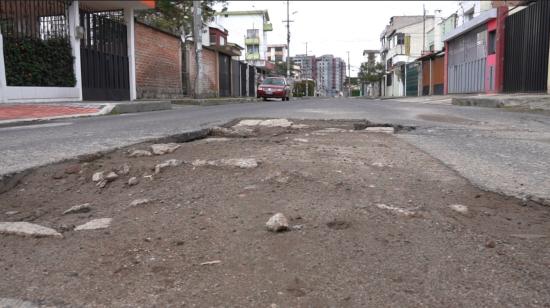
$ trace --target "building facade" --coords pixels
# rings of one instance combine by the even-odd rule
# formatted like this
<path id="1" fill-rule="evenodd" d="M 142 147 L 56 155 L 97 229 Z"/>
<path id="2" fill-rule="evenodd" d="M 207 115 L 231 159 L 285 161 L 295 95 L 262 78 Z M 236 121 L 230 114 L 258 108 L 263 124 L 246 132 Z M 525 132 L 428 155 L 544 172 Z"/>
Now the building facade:
<path id="1" fill-rule="evenodd" d="M 285 44 L 269 44 L 271 45 L 267 45 L 267 60 L 271 62 L 279 63 L 282 62 L 286 62 L 288 55 L 288 46 Z"/>
<path id="2" fill-rule="evenodd" d="M 426 37 L 423 30 L 433 28 L 434 22 L 434 15 L 428 15 L 426 16 L 395 16 L 391 18 L 389 23 L 380 36 L 381 46 L 380 54 L 382 63 L 384 63 L 386 72 L 381 90 L 383 96 L 405 96 L 408 88 L 414 90 L 418 87 L 417 78 L 411 78 L 414 70 L 418 75 L 418 71 L 413 69 L 413 66 L 408 66 L 411 71 L 411 76 L 407 76 L 407 64 L 415 62 L 416 59 L 421 56 L 425 49 Z M 416 81 L 416 85 L 406 84 L 406 80 Z"/>
<path id="3" fill-rule="evenodd" d="M 317 89 L 316 89 L 320 96 L 329 96 L 334 97 L 342 95 L 343 87 L 346 75 L 346 64 L 341 58 L 335 57 L 332 55 L 324 55 L 316 59 L 316 78 L 315 80 Z"/>
<path id="4" fill-rule="evenodd" d="M 250 64 L 260 68 L 269 67 L 268 63 L 268 44 L 267 33 L 273 29 L 270 21 L 268 12 L 265 10 L 256 10 L 252 11 L 228 11 L 215 14 L 215 22 L 228 30 L 229 34 L 227 39 L 245 48 L 244 52 L 240 59 L 245 61 Z"/>
<path id="5" fill-rule="evenodd" d="M 71 1 L 53 0 L 35 1 L 13 0 L 0 0 L 0 19 L 2 23 L 0 27 L 0 102 L 41 102 L 95 100 L 133 100 L 137 98 L 135 25 L 134 11 L 154 7 L 155 1 L 95 1 L 79 0 Z M 20 52 L 23 45 L 32 46 L 33 52 Z"/>

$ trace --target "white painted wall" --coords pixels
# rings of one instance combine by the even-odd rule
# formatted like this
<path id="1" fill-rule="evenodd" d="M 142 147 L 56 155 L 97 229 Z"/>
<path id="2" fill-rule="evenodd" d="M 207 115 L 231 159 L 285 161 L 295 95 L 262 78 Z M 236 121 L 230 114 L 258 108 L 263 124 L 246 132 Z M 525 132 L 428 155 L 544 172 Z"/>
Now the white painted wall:
<path id="1" fill-rule="evenodd" d="M 130 8 L 124 8 L 124 17 L 126 24 L 127 28 L 128 48 L 129 72 L 130 99 L 131 100 L 136 100 L 137 95 L 136 84 L 136 74 L 135 51 L 135 39 L 134 10 L 131 6 Z"/>

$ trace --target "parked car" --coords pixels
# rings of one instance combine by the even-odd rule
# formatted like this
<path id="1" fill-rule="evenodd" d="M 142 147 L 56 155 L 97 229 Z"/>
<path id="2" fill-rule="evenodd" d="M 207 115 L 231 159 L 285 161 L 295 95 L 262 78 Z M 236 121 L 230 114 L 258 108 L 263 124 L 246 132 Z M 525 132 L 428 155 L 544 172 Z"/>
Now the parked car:
<path id="1" fill-rule="evenodd" d="M 280 98 L 284 101 L 289 101 L 291 93 L 291 90 L 288 81 L 283 77 L 267 77 L 259 86 L 257 92 L 257 97 L 266 100 L 269 98 Z"/>

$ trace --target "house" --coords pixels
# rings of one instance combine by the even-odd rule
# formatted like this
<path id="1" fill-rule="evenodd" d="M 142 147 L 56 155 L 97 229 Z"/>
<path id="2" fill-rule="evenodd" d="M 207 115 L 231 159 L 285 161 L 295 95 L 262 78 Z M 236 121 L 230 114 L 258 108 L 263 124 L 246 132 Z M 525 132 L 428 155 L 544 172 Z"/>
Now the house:
<path id="1" fill-rule="evenodd" d="M 422 55 L 424 49 L 425 41 L 424 29 L 429 29 L 433 27 L 434 23 L 434 15 L 428 15 L 424 16 L 392 16 L 389 23 L 381 34 L 380 38 L 381 44 L 381 48 L 380 52 L 381 60 L 385 65 L 386 74 L 384 80 L 381 91 L 383 96 L 393 96 L 418 95 L 418 69 L 415 60 Z"/>
<path id="2" fill-rule="evenodd" d="M 95 100 L 135 100 L 137 96 L 134 11 L 153 8 L 156 2 L 148 0 L 108 1 L 77 0 L 73 1 L 55 0 L 32 1 L 18 0 L 0 0 L 0 102 L 41 102 Z"/>
<path id="3" fill-rule="evenodd" d="M 446 18 L 440 18 L 440 11 L 436 10 L 434 14 L 435 24 L 426 34 L 427 40 L 424 54 L 416 60 L 420 65 L 420 71 L 418 75 L 419 92 L 422 95 L 444 95 L 445 70 L 445 51 L 443 41 L 443 36 L 456 28 L 457 18 L 457 14 L 452 14 Z"/>
<path id="4" fill-rule="evenodd" d="M 502 88 L 503 62 L 496 59 L 503 59 L 503 51 L 502 44 L 497 44 L 497 41 L 504 42 L 504 27 L 505 14 L 500 14 L 500 18 L 497 18 L 497 11 L 507 10 L 507 6 L 498 8 L 493 8 L 479 12 L 477 16 L 467 19 L 459 26 L 444 35 L 443 40 L 445 44 L 445 83 L 444 93 L 454 94 L 459 93 L 493 93 Z"/>
<path id="5" fill-rule="evenodd" d="M 267 45 L 267 60 L 271 62 L 279 63 L 282 62 L 286 62 L 288 55 L 288 46 L 285 44 L 269 44 L 271 45 Z"/>
<path id="6" fill-rule="evenodd" d="M 267 39 L 267 32 L 274 30 L 270 22 L 269 15 L 267 10 L 253 10 L 251 11 L 228 11 L 215 14 L 215 23 L 220 25 L 229 31 L 228 39 L 233 42 L 245 47 L 245 51 L 240 59 L 245 61 L 251 65 L 253 65 L 261 70 L 268 70 L 273 68 L 273 65 L 269 63 L 267 48 L 268 44 Z"/>

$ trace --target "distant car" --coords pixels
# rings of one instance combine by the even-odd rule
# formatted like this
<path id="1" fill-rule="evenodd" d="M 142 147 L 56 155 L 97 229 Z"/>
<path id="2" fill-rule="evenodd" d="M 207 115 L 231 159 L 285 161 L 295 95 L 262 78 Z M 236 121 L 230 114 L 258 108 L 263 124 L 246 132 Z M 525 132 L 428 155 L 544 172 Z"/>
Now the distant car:
<path id="1" fill-rule="evenodd" d="M 289 101 L 291 92 L 291 90 L 286 78 L 282 77 L 267 77 L 259 86 L 257 92 L 257 98 L 263 98 L 264 101 L 270 98 L 280 98 L 284 101 Z"/>

